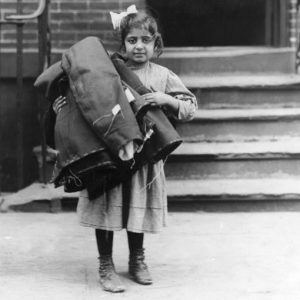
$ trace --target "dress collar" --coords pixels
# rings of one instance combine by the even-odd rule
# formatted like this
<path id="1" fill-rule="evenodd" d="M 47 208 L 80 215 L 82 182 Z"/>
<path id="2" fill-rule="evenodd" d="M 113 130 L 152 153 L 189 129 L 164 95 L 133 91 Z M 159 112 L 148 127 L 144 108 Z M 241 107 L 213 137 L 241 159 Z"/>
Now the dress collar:
<path id="1" fill-rule="evenodd" d="M 137 70 L 148 69 L 149 65 L 150 67 L 150 63 L 148 60 L 148 62 L 142 65 L 131 65 L 127 63 L 127 66 L 132 70 Z"/>

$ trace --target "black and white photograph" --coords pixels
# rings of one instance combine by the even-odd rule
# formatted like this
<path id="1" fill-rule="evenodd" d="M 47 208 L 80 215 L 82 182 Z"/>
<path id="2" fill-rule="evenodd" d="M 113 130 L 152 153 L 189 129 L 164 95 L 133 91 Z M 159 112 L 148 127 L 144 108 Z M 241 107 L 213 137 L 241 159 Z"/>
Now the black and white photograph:
<path id="1" fill-rule="evenodd" d="M 300 300 L 300 239 L 297 232 L 300 227 L 300 0 L 0 0 L 0 300 L 88 300 L 104 299 L 153 300 Z"/>

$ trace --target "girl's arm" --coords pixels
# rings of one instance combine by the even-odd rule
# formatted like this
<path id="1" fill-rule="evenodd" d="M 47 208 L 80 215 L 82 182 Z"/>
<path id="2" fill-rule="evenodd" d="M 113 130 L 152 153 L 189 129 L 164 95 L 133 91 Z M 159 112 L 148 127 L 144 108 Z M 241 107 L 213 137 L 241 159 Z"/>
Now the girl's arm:
<path id="1" fill-rule="evenodd" d="M 178 112 L 175 116 L 177 120 L 187 121 L 193 119 L 195 113 L 198 108 L 197 100 L 195 96 L 194 95 L 192 96 L 184 94 L 179 93 L 174 95 L 174 98 L 178 100 L 178 106 L 179 104 Z"/>
<path id="2" fill-rule="evenodd" d="M 55 99 L 52 105 L 50 104 L 47 111 L 43 117 L 44 128 L 45 130 L 46 144 L 52 148 L 55 149 L 55 144 L 54 131 L 56 119 L 56 117 L 59 112 L 64 105 L 66 105 L 66 98 L 63 96 L 59 96 L 59 97 Z"/>
<path id="3" fill-rule="evenodd" d="M 145 94 L 143 98 L 154 105 L 161 106 L 167 109 L 167 111 L 173 115 L 177 120 L 185 121 L 193 119 L 195 113 L 198 108 L 197 101 L 196 97 L 187 89 L 179 77 L 171 71 L 169 69 L 168 72 L 165 93 L 160 92 L 156 92 Z"/>
<path id="4" fill-rule="evenodd" d="M 166 89 L 166 93 L 175 98 L 178 102 L 178 109 L 177 114 L 173 114 L 177 120 L 185 121 L 193 119 L 195 113 L 198 108 L 197 100 L 194 94 L 189 91 L 178 76 L 176 74 L 169 70 Z"/>
<path id="5" fill-rule="evenodd" d="M 43 117 L 43 125 L 45 133 L 46 143 L 49 146 L 54 149 L 55 149 L 55 142 L 54 131 L 56 119 L 56 115 L 52 108 L 51 104 L 50 104 L 47 111 L 46 112 Z"/>

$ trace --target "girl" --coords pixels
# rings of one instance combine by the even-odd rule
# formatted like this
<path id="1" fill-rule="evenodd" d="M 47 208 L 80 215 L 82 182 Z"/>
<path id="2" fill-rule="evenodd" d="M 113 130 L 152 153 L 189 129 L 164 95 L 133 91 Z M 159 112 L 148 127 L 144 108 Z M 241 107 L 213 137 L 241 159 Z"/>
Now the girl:
<path id="1" fill-rule="evenodd" d="M 112 292 L 123 292 L 125 288 L 115 270 L 112 258 L 113 240 L 113 231 L 125 228 L 127 232 L 129 249 L 129 273 L 133 280 L 141 284 L 147 285 L 152 283 L 152 279 L 145 261 L 144 250 L 144 233 L 157 233 L 167 224 L 167 200 L 163 162 L 159 161 L 158 163 L 145 165 L 139 170 L 127 181 L 100 196 L 96 200 L 90 201 L 86 190 L 82 191 L 80 195 L 77 210 L 81 225 L 95 228 L 96 238 L 99 254 L 100 266 L 99 270 L 100 280 L 104 290 Z M 155 19 L 146 12 L 137 12 L 134 6 L 133 12 L 124 12 L 117 16 L 118 21 L 114 23 L 114 28 L 119 31 L 121 38 L 121 50 L 127 61 L 127 66 L 132 69 L 146 87 L 153 91 L 142 97 L 153 105 L 161 107 L 178 120 L 191 120 L 197 108 L 197 102 L 195 96 L 189 92 L 180 79 L 168 69 L 151 62 L 152 57 L 162 54 L 163 42 Z M 54 105 L 54 109 L 57 113 L 64 104 L 64 99 L 58 98 Z"/>

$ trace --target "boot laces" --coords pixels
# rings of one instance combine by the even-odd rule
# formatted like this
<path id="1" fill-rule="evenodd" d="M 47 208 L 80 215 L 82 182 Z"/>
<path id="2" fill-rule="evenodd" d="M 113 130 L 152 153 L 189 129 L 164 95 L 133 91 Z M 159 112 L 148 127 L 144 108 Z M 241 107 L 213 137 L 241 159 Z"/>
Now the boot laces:
<path id="1" fill-rule="evenodd" d="M 138 250 L 130 256 L 130 263 L 129 263 L 131 267 L 140 269 L 147 270 L 148 268 L 147 263 L 146 265 L 145 260 L 144 249 L 140 249 Z"/>
<path id="2" fill-rule="evenodd" d="M 101 277 L 105 277 L 110 278 L 115 274 L 115 270 L 113 262 L 111 257 L 99 257 L 100 264 L 99 269 L 99 273 Z"/>

